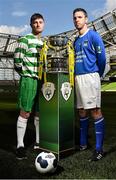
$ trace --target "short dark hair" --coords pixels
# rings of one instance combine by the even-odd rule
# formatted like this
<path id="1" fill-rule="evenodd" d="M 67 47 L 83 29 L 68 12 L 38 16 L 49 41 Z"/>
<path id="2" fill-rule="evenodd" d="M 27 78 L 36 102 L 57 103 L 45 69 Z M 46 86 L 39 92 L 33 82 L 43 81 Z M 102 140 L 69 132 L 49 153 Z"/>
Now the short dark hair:
<path id="1" fill-rule="evenodd" d="M 85 9 L 81 8 L 76 8 L 75 10 L 74 8 L 73 15 L 77 12 L 82 11 L 84 13 L 85 17 L 88 17 L 87 11 Z"/>
<path id="2" fill-rule="evenodd" d="M 30 24 L 32 24 L 35 19 L 40 18 L 44 20 L 43 16 L 42 15 L 38 13 L 34 13 L 31 17 L 30 20 Z"/>

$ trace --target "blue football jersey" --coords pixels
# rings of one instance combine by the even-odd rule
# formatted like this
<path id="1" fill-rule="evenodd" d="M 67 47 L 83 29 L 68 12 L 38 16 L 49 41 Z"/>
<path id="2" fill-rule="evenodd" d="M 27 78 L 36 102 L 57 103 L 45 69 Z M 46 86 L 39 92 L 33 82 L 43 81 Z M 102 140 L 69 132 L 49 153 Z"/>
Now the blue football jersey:
<path id="1" fill-rule="evenodd" d="M 75 75 L 91 73 L 97 72 L 102 76 L 104 72 L 106 61 L 105 49 L 104 44 L 101 37 L 96 31 L 92 30 L 88 30 L 86 33 L 81 36 L 76 37 L 75 42 L 74 40 L 75 58 Z"/>

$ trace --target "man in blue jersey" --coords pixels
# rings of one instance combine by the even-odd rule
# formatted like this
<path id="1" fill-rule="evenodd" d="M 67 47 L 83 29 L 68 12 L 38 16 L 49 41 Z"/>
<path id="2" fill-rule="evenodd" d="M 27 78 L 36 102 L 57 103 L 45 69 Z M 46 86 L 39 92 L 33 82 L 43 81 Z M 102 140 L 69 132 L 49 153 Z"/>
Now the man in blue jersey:
<path id="1" fill-rule="evenodd" d="M 96 143 L 95 150 L 93 154 L 90 158 L 89 161 L 96 161 L 100 159 L 104 156 L 103 150 L 104 130 L 104 118 L 101 111 L 100 106 L 101 108 L 101 87 L 100 76 L 101 78 L 104 72 L 106 61 L 105 50 L 103 42 L 99 34 L 93 30 L 88 29 L 87 23 L 88 21 L 88 17 L 87 13 L 84 9 L 80 8 L 78 8 L 73 11 L 73 18 L 74 24 L 79 34 L 76 38 L 74 42 L 75 58 L 75 84 L 77 103 L 77 108 L 79 113 L 80 121 L 80 150 L 84 150 L 87 149 L 88 145 L 88 124 L 89 126 L 88 110 L 90 110 L 91 115 L 94 120 L 96 139 Z"/>

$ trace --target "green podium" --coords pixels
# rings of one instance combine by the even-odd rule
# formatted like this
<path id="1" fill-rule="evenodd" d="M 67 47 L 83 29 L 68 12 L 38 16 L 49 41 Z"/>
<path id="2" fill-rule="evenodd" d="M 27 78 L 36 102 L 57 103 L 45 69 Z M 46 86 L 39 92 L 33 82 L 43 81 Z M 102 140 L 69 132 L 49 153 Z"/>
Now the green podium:
<path id="1" fill-rule="evenodd" d="M 74 118 L 75 120 L 74 109 L 74 57 L 74 53 L 72 44 L 70 40 L 65 37 L 59 36 L 52 36 L 48 38 L 48 41 L 45 41 L 40 55 L 40 77 L 42 77 L 42 71 L 44 76 L 44 80 L 42 81 L 42 85 L 39 96 L 39 103 L 40 131 L 40 148 L 44 150 L 50 151 L 58 155 L 58 160 L 64 153 L 65 155 L 75 149 L 74 135 L 75 123 Z"/>
<path id="2" fill-rule="evenodd" d="M 48 83 L 47 87 L 42 87 L 39 97 L 39 102 L 40 106 L 39 110 L 40 122 L 40 147 L 41 149 L 50 151 L 57 154 L 58 155 L 58 159 L 66 152 L 68 152 L 74 149 L 75 144 L 74 139 L 74 92 L 74 88 L 68 89 L 69 82 L 69 78 L 68 74 L 62 73 L 53 73 L 55 74 L 49 73 L 51 74 L 47 74 L 47 79 Z M 52 90 L 50 89 L 53 84 L 53 88 L 52 86 L 54 92 L 49 92 Z M 52 94 L 52 97 L 49 97 L 50 93 Z M 47 97 L 48 95 L 48 99 L 46 99 Z M 44 85 L 45 84 L 41 85 L 44 86 Z"/>

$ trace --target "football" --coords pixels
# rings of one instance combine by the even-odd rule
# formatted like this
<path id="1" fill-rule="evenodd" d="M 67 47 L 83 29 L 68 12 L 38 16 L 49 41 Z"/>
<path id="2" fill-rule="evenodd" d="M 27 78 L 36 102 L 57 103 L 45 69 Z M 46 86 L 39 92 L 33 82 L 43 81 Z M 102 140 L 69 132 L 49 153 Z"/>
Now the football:
<path id="1" fill-rule="evenodd" d="M 39 153 L 35 160 L 35 166 L 38 172 L 41 173 L 54 173 L 56 171 L 57 165 L 57 160 L 56 156 L 52 153 L 51 152 L 49 153 L 45 152 L 41 152 L 40 155 Z"/>

